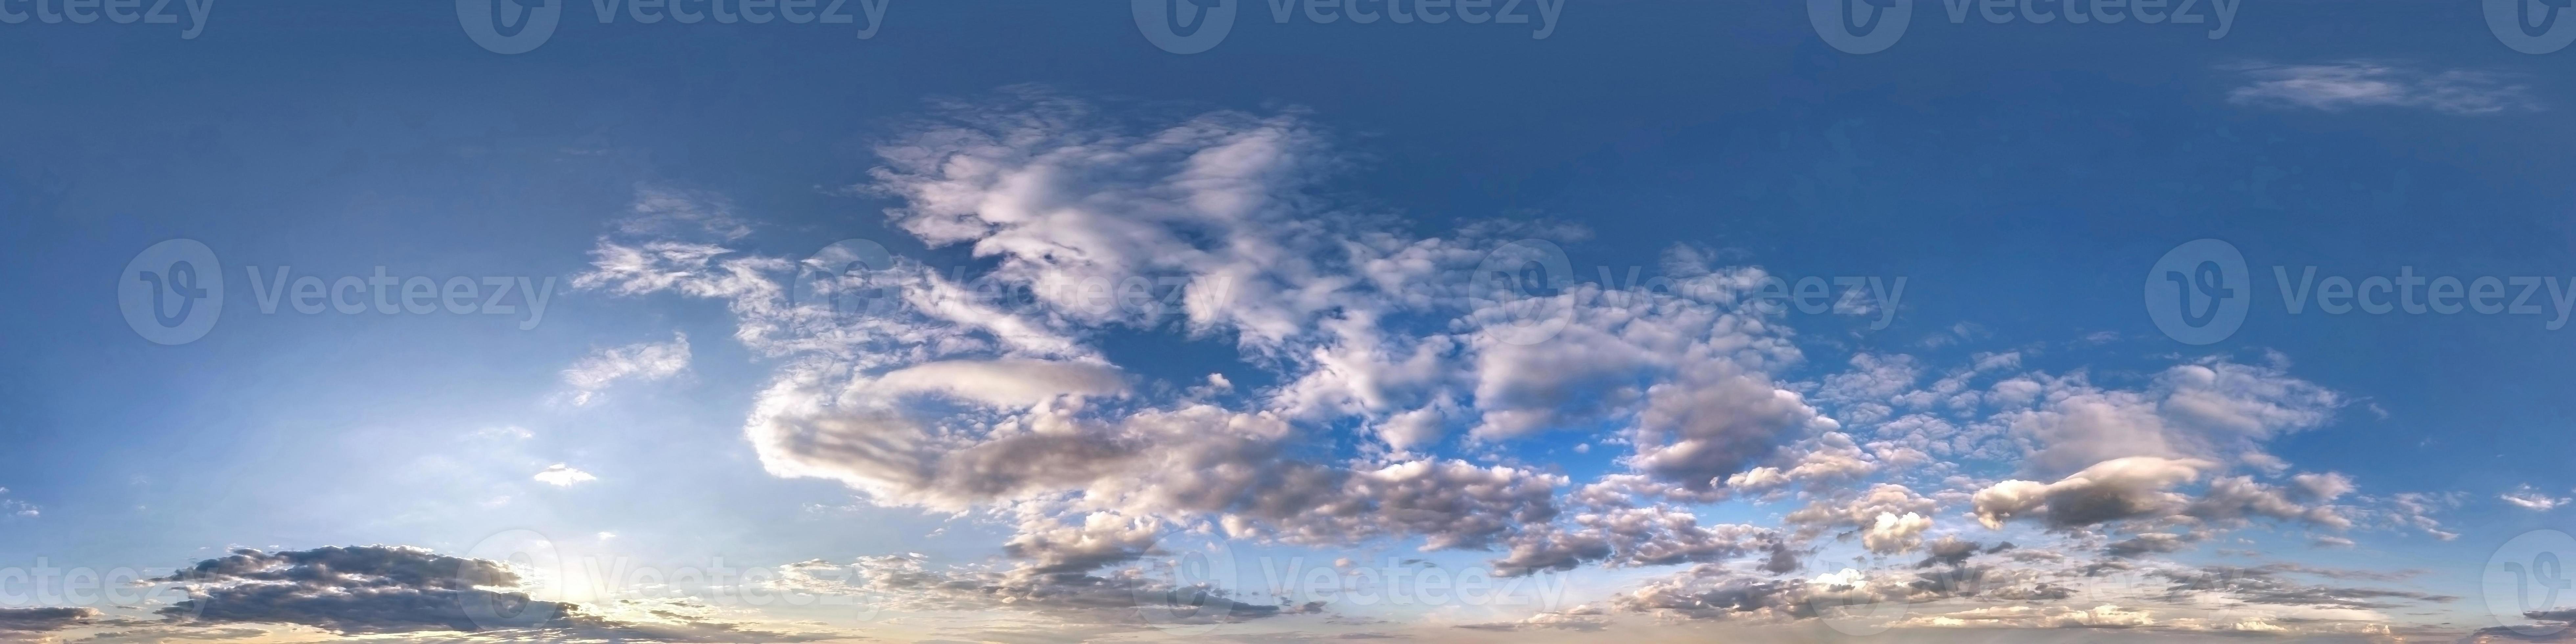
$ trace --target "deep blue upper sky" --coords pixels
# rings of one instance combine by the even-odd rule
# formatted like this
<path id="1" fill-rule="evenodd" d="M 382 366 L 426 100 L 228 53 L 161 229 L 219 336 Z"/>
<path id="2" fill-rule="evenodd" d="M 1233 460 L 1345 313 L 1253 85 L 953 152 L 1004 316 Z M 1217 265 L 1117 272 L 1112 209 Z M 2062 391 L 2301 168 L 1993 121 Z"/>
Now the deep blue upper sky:
<path id="1" fill-rule="evenodd" d="M 1782 381 L 1821 379 L 1857 353 L 1906 353 L 1949 366 L 1982 352 L 2022 351 L 2024 367 L 2134 388 L 2175 363 L 2214 355 L 2249 364 L 2285 357 L 2293 375 L 2348 397 L 2330 427 L 2281 436 L 2269 450 L 2303 470 L 2351 473 L 2365 494 L 2457 493 L 2456 542 L 2386 542 L 2395 560 L 2479 560 L 2505 538 L 2552 521 L 2495 502 L 2518 486 L 2568 493 L 2576 329 L 2545 329 L 2555 310 L 2536 315 L 2287 314 L 2271 267 L 2347 276 L 2548 276 L 2576 288 L 2573 51 L 2533 56 L 2501 44 L 2474 3 L 2249 1 L 2219 39 L 2205 25 L 1950 23 L 1941 1 L 1919 2 L 1905 37 L 1883 53 L 1837 52 L 1791 3 L 1573 0 L 1544 40 L 1524 25 L 1275 24 L 1263 0 L 1249 0 L 1225 41 L 1205 53 L 1174 55 L 1146 40 L 1123 2 L 894 2 L 871 39 L 844 24 L 601 24 L 589 2 L 569 2 L 560 29 L 536 51 L 504 56 L 475 45 L 447 3 L 231 2 L 214 5 L 202 33 L 182 40 L 180 24 L 0 24 L 0 287 L 13 307 L 0 329 L 0 489 L 42 515 L 0 522 L 0 561 L 175 566 L 222 548 L 398 542 L 452 550 L 513 524 L 619 535 L 664 558 L 717 552 L 766 564 L 912 550 L 965 561 L 990 555 L 1010 530 L 916 510 L 814 513 L 851 502 L 837 483 L 767 476 L 739 430 L 773 363 L 736 343 L 724 308 L 558 290 L 542 324 L 524 332 L 501 317 L 256 314 L 242 266 L 314 275 L 571 276 L 646 184 L 722 195 L 761 226 L 734 248 L 800 258 L 837 239 L 869 238 L 938 267 L 990 268 L 958 247 L 931 248 L 885 223 L 899 196 L 851 189 L 884 163 L 875 150 L 950 102 L 983 103 L 1031 85 L 1152 124 L 1215 110 L 1300 114 L 1351 161 L 1315 191 L 1346 208 L 1397 216 L 1418 237 L 1497 217 L 1577 222 L 1591 234 L 1563 242 L 1584 281 L 1599 267 L 1645 266 L 1678 241 L 1785 276 L 1905 276 L 1903 308 L 1884 330 L 1831 317 L 1794 319 L 1807 360 Z M 113 284 L 134 253 L 171 237 L 200 240 L 221 256 L 231 289 L 223 323 L 201 341 L 170 347 L 143 341 L 123 321 Z M 2140 305 L 2140 278 L 2169 248 L 2202 237 L 2230 241 L 2252 266 L 2254 301 L 2242 331 L 2209 347 L 2168 340 Z M 597 349 L 670 338 L 690 338 L 690 387 L 628 391 L 609 405 L 571 412 L 548 400 L 568 366 Z M 2246 98 L 2246 90 L 2295 65 L 2381 70 L 2396 82 L 2484 95 L 2493 105 Z M 1110 337 L 1103 350 L 1132 373 L 1181 385 L 1212 370 L 1254 387 L 1277 384 L 1221 341 Z M 618 494 L 537 488 L 545 506 L 476 507 L 537 468 L 577 460 Z M 1512 450 L 1586 480 L 1619 466 L 1558 436 Z M 527 444 L 442 457 L 472 431 L 533 428 Z M 920 539 L 947 523 L 971 540 Z"/>

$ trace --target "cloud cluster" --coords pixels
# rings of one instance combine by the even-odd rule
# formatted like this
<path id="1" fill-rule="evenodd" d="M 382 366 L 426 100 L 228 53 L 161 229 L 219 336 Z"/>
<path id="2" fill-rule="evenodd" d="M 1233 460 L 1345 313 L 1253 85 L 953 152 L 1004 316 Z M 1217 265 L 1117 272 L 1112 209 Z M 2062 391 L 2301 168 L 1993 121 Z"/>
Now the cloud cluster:
<path id="1" fill-rule="evenodd" d="M 1009 111 L 962 106 L 877 150 L 886 163 L 861 190 L 901 200 L 890 221 L 929 245 L 962 245 L 995 264 L 980 280 L 1031 295 L 1023 308 L 972 298 L 975 288 L 901 258 L 817 278 L 901 304 L 849 317 L 793 299 L 796 261 L 743 254 L 706 239 L 637 239 L 629 226 L 604 239 L 580 285 L 623 294 L 669 293 L 723 299 L 738 317 L 736 338 L 785 362 L 746 423 L 746 433 L 771 473 L 840 480 L 880 503 L 1051 517 L 1019 525 L 1087 525 L 1105 515 L 1138 527 L 1124 553 L 1154 542 L 1155 532 L 1212 531 L 1230 538 L 1297 544 L 1349 544 L 1378 539 L 1418 539 L 1423 550 L 1525 548 L 1499 561 L 1519 569 L 1560 567 L 1568 562 L 1683 563 L 1747 551 L 1739 539 L 1645 507 L 1570 515 L 1558 497 L 1568 478 L 1529 467 L 1432 455 L 1444 441 L 1493 444 L 1586 425 L 1611 424 L 1635 450 L 1621 461 L 1640 475 L 1701 495 L 1784 445 L 1835 426 L 1768 374 L 1799 359 L 1775 321 L 1739 306 L 1759 272 L 1711 266 L 1690 252 L 1673 255 L 1670 270 L 1693 286 L 1647 296 L 1569 283 L 1525 297 L 1484 298 L 1469 278 L 1499 249 L 1514 249 L 1501 225 L 1451 238 L 1411 238 L 1391 220 L 1334 205 L 1308 189 L 1345 162 L 1300 114 L 1209 113 L 1136 133 L 1078 102 L 1037 96 Z M 1086 340 L 1116 327 L 1226 338 L 1284 382 L 1237 405 L 1149 398 Z M 1127 560 L 1084 550 L 1098 542 L 1024 531 L 1005 549 L 1034 574 L 1070 574 Z M 1340 455 L 1301 448 L 1354 425 L 1377 443 Z M 1170 288 L 1168 297 L 1123 302 L 1104 295 L 1131 284 Z"/>
<path id="2" fill-rule="evenodd" d="M 1436 238 L 1320 188 L 1352 162 L 1306 114 L 1218 112 L 1153 121 L 1034 91 L 996 105 L 954 104 L 875 148 L 884 165 L 852 191 L 893 200 L 887 221 L 928 246 L 961 248 L 990 270 L 970 278 L 847 241 L 804 261 L 741 250 L 731 227 L 672 222 L 737 221 L 720 199 L 661 189 L 640 194 L 637 210 L 660 218 L 603 235 L 578 286 L 624 296 L 719 300 L 735 317 L 734 339 L 776 365 L 742 430 L 769 473 L 840 481 L 876 504 L 975 514 L 1012 526 L 1000 566 L 935 567 L 912 556 L 868 561 L 867 589 L 910 605 L 967 611 L 1002 606 L 1108 621 L 1116 607 L 1209 605 L 1231 620 L 1303 612 L 1145 575 L 1184 543 L 1209 540 L 1326 548 L 1397 542 L 1421 549 L 1483 551 L 1505 576 L 1604 567 L 1691 566 L 1619 597 L 1601 610 L 1757 621 L 1813 617 L 1816 602 L 2065 600 L 2069 578 L 2139 568 L 2225 531 L 2267 524 L 2333 533 L 2396 526 L 2435 532 L 2427 496 L 2366 496 L 2342 473 L 2298 473 L 2264 447 L 2279 436 L 2328 426 L 2345 396 L 2289 374 L 2286 360 L 2191 359 L 2119 384 L 2086 373 L 2025 370 L 2021 352 L 1981 353 L 1948 370 L 1907 355 L 1856 353 L 1846 371 L 1813 376 L 1781 313 L 1752 304 L 1768 273 L 1684 244 L 1664 253 L 1651 289 L 1573 280 L 1548 238 L 1577 239 L 1580 230 L 1546 223 L 1485 221 Z M 1132 332 L 1227 345 L 1268 384 L 1238 391 L 1224 375 L 1178 385 L 1146 378 L 1099 347 L 1104 338 Z M 1524 447 L 1563 436 L 1616 452 L 1590 481 L 1525 460 Z M 1697 506 L 1730 500 L 1791 507 L 1776 526 L 1701 521 Z M 2125 624 L 2144 611 L 2081 610 L 1984 616 L 1990 623 Z M 1803 574 L 1816 553 L 1839 548 L 1900 569 Z M 2021 547 L 1982 547 L 1959 531 L 2016 529 L 2039 527 Z M 868 294 L 859 314 L 808 292 Z"/>
<path id="3" fill-rule="evenodd" d="M 499 562 L 439 555 L 424 549 L 396 546 L 360 546 L 277 552 L 241 549 L 223 557 L 205 560 L 153 581 L 179 584 L 187 590 L 188 598 L 158 612 L 177 621 L 203 623 L 252 622 L 304 624 L 343 633 L 376 633 L 442 630 L 475 631 L 492 629 L 559 628 L 599 624 L 577 605 L 537 600 L 522 592 L 488 590 L 520 586 L 519 574 Z"/>

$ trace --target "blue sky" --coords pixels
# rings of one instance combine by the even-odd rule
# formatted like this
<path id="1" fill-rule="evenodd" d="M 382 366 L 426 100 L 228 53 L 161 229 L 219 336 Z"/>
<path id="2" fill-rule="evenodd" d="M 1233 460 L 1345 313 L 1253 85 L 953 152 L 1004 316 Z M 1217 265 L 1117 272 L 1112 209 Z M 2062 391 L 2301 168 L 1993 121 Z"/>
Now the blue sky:
<path id="1" fill-rule="evenodd" d="M 2149 640 L 2275 629 L 2269 637 L 2562 638 L 2567 598 L 2498 599 L 2499 564 L 2576 550 L 2567 528 L 2570 329 L 2551 328 L 2576 299 L 2569 207 L 2569 53 L 2489 23 L 2495 3 L 2198 2 L 2199 24 L 2072 22 L 1962 5 L 1913 0 L 1902 35 L 1875 52 L 1817 27 L 1803 3 L 1516 2 L 1527 22 L 1317 22 L 1330 9 L 1233 0 L 1230 28 L 1157 41 L 1151 4 L 847 2 L 851 22 L 652 23 L 568 1 L 543 39 L 478 44 L 473 16 L 527 5 L 338 6 L 179 1 L 171 22 L 1 23 L 0 280 L 14 297 L 0 360 L 0 640 L 410 637 L 1051 641 L 1380 635 L 1417 639 L 2058 638 L 2078 624 Z M 171 572 L 239 550 L 265 574 L 314 569 L 320 547 L 359 546 L 341 566 L 498 561 L 530 533 L 561 561 L 523 566 L 520 589 L 580 619 L 507 625 L 250 598 L 256 575 Z M 2188 241 L 2222 240 L 2242 322 L 2198 345 L 2158 327 L 2152 290 Z M 2321 281 L 2417 276 L 2504 283 L 2498 313 L 2325 312 L 2299 285 L 2308 266 Z M 223 306 L 202 336 L 157 343 L 119 289 L 177 276 L 155 244 L 192 239 L 219 263 Z M 1373 601 L 1345 586 L 1427 566 L 1552 588 L 1545 599 Z M 47 567 L 132 571 L 149 596 L 126 602 L 60 595 L 6 573 Z M 814 308 L 809 268 L 844 239 L 887 252 L 828 285 L 880 298 L 860 313 Z M 1819 313 L 1759 305 L 1763 277 L 1879 281 Z M 354 314 L 262 293 L 383 273 Z M 621 561 L 656 571 L 743 569 L 754 581 L 670 583 L 580 571 Z M 1176 305 L 1085 308 L 1073 292 L 1132 278 Z M 1259 567 L 1296 560 L 1334 580 L 1334 592 L 1265 592 Z M 1553 248 L 1564 274 L 1498 301 L 1489 285 Z M 402 281 L 472 292 L 402 310 Z M 434 585 L 386 590 L 455 605 L 487 592 Z M 1172 608 L 1194 579 L 1226 597 Z M 1906 590 L 1925 570 L 1978 581 Z M 65 8 L 0 1 L 0 19 Z"/>

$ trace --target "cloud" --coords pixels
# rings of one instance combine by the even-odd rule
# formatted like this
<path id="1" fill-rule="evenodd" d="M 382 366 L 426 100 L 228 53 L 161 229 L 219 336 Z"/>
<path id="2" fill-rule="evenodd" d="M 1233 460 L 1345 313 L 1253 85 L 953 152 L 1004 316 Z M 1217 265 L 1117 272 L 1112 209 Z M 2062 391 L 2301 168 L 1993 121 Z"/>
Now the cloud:
<path id="1" fill-rule="evenodd" d="M 99 616 L 98 610 L 76 607 L 54 607 L 10 608 L 0 607 L 0 635 L 11 633 L 34 633 L 55 631 L 92 622 Z"/>
<path id="2" fill-rule="evenodd" d="M 2161 570 L 2153 574 L 2173 582 L 2166 592 L 2178 600 L 2201 594 L 2217 594 L 2229 600 L 2253 604 L 2294 605 L 2357 609 L 2387 609 L 2400 607 L 2408 603 L 2449 603 L 2459 599 L 2454 596 L 2403 590 L 2306 584 L 2287 578 L 2286 574 L 2308 572 L 2299 568 L 2283 566 L 2261 567 L 2206 566 L 2194 569 Z"/>
<path id="3" fill-rule="evenodd" d="M 2251 63 L 2230 67 L 2250 79 L 2248 84 L 2229 91 L 2229 101 L 2241 105 L 2306 108 L 2332 112 L 2359 107 L 2393 107 L 2426 109 L 2448 114 L 2469 115 L 2519 111 L 2537 111 L 2542 107 L 2516 75 L 2465 70 L 2426 71 L 2390 63 L 2363 61 L 2348 61 L 2335 63 L 2292 65 Z"/>
<path id="4" fill-rule="evenodd" d="M 500 562 L 437 555 L 424 549 L 396 546 L 360 546 L 277 552 L 241 549 L 225 557 L 205 560 L 153 581 L 182 584 L 189 597 L 158 612 L 177 621 L 202 623 L 259 622 L 304 624 L 343 633 L 376 633 L 440 630 L 467 631 L 507 628 L 558 628 L 601 623 L 576 605 L 536 600 L 524 592 L 485 590 L 518 588 L 521 576 Z"/>
<path id="5" fill-rule="evenodd" d="M 1199 624 L 1237 622 L 1320 610 L 1320 605 L 1258 604 L 1238 601 L 1229 590 L 1202 584 L 1175 583 L 1170 571 L 1138 566 L 1099 575 L 1063 572 L 1043 572 L 1026 567 L 1003 571 L 975 569 L 943 569 L 928 565 L 918 554 L 861 557 L 851 566 L 858 573 L 851 579 L 825 578 L 814 573 L 842 567 L 819 559 L 784 567 L 785 585 L 806 592 L 860 596 L 865 601 L 913 612 L 972 612 L 980 615 L 1002 610 L 1035 613 L 1086 625 Z"/>
<path id="6" fill-rule="evenodd" d="M 31 503 L 16 499 L 0 499 L 0 519 L 19 518 L 34 518 L 41 515 L 41 508 Z M 0 487 L 0 494 L 5 494 L 8 489 Z"/>
<path id="7" fill-rule="evenodd" d="M 734 317 L 733 337 L 772 368 L 741 428 L 767 473 L 840 482 L 872 504 L 958 513 L 1003 529 L 990 562 L 935 567 L 914 556 L 864 560 L 852 591 L 921 610 L 1031 612 L 1089 625 L 1132 625 L 1140 607 L 1215 606 L 1188 619 L 1230 621 L 1310 611 L 1238 588 L 1161 578 L 1192 544 L 1478 552 L 1503 577 L 1597 568 L 1687 566 L 1621 593 L 1602 610 L 1743 621 L 1811 619 L 1817 604 L 1972 598 L 2062 604 L 2089 575 L 2139 574 L 2173 565 L 2153 556 L 2257 524 L 2317 530 L 2433 529 L 2430 497 L 2363 496 L 2343 473 L 2299 473 L 2265 447 L 2280 436 L 2327 427 L 2348 398 L 2290 374 L 2286 360 L 2187 359 L 2128 383 L 2025 370 L 2023 352 L 1979 353 L 1948 367 L 1901 354 L 1853 354 L 1839 371 L 1799 381 L 1807 359 L 1780 314 L 1748 304 L 1770 273 L 1682 244 L 1663 253 L 1652 290 L 1558 279 L 1506 298 L 1477 287 L 1490 259 L 1527 259 L 1522 238 L 1579 239 L 1579 231 L 1546 222 L 1478 222 L 1437 237 L 1324 189 L 1354 162 L 1306 112 L 1171 114 L 1104 107 L 1017 89 L 1007 101 L 949 104 L 873 147 L 883 164 L 851 192 L 889 199 L 888 223 L 927 245 L 962 250 L 980 275 L 902 257 L 810 278 L 882 294 L 884 307 L 855 316 L 794 297 L 806 261 L 762 254 L 696 226 L 622 226 L 600 240 L 576 285 L 624 297 L 712 299 Z M 1249 374 L 1165 381 L 1098 346 L 1134 334 L 1228 345 Z M 1959 624 L 2173 627 L 2198 623 L 2125 603 L 1962 614 Z M 1935 532 L 1962 515 L 1999 530 L 2036 522 L 2009 551 Z M 637 212 L 734 212 L 716 195 L 639 192 Z M 1588 481 L 1529 458 L 1568 443 L 1608 460 Z M 1794 504 L 1778 521 L 1707 522 L 1703 503 Z M 1894 567 L 1798 576 L 1804 564 L 1848 559 Z M 1607 623 L 1565 612 L 1546 625 Z"/>
<path id="8" fill-rule="evenodd" d="M 532 477 L 536 481 L 560 487 L 565 487 L 597 480 L 595 476 L 589 473 L 569 466 L 563 463 L 556 463 L 539 472 Z"/>
<path id="9" fill-rule="evenodd" d="M 621 380 L 652 381 L 668 378 L 686 370 L 691 358 L 690 348 L 685 334 L 676 333 L 671 341 L 662 343 L 642 343 L 596 350 L 563 372 L 563 380 L 573 391 L 572 402 L 576 405 L 588 405 L 604 389 Z"/>
<path id="10" fill-rule="evenodd" d="M 2081 375 L 2059 378 L 2015 379 L 2029 390 L 2013 397 L 2031 399 L 2031 406 L 2000 411 L 1994 419 L 2036 445 L 2023 466 L 2037 474 L 2059 474 L 2113 459 L 2140 456 L 2225 462 L 2261 451 L 2260 444 L 2276 436 L 2322 426 L 2345 401 L 2338 393 L 2288 375 L 2280 367 L 2207 360 L 2167 368 L 2144 390 L 2114 390 L 2092 385 Z"/>
<path id="11" fill-rule="evenodd" d="M 2000 528 L 2006 520 L 2038 516 L 2054 529 L 2078 528 L 2114 521 L 2172 515 L 2187 506 L 2188 498 L 2166 490 L 2196 478 L 2202 470 L 2214 465 L 2205 461 L 2179 460 L 2151 457 L 2128 457 L 2102 462 L 2058 481 L 2045 484 L 2021 480 L 2007 480 L 1978 491 L 1973 495 L 1974 513 L 1989 528 Z"/>
<path id="12" fill-rule="evenodd" d="M 2515 491 L 2500 495 L 2501 500 L 2522 509 L 2540 512 L 2545 512 L 2569 503 L 2572 499 L 2561 497 L 2553 497 L 2539 491 L 2526 484 L 2518 487 Z"/>

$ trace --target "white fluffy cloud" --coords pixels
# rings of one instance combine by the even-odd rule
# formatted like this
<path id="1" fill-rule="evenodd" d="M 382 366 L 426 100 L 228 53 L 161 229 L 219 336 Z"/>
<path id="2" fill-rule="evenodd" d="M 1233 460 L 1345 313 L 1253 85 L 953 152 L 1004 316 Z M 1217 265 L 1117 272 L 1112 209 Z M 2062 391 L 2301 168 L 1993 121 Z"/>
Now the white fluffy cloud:
<path id="1" fill-rule="evenodd" d="M 1140 126 L 1076 101 L 1036 94 L 1005 107 L 960 106 L 876 148 L 886 164 L 855 190 L 895 200 L 889 221 L 929 246 L 959 246 L 993 269 L 971 278 L 898 257 L 848 270 L 738 250 L 734 207 L 700 194 L 648 190 L 636 211 L 659 218 L 603 236 L 577 286 L 627 296 L 673 295 L 722 301 L 737 321 L 733 338 L 776 366 L 742 430 L 771 474 L 837 480 L 879 504 L 975 514 L 1013 529 L 997 548 L 1008 564 L 942 568 L 909 556 L 874 561 L 868 591 L 942 609 L 1015 608 L 1086 616 L 1199 592 L 1142 578 L 1175 541 L 1214 540 L 1340 548 L 1400 543 L 1426 550 L 1484 551 L 1506 576 L 1604 566 L 1696 566 L 1620 596 L 1610 609 L 1697 617 L 1813 618 L 1814 602 L 1963 596 L 1977 583 L 2010 583 L 2013 598 L 2064 599 L 2042 576 L 2134 563 L 2260 519 L 2334 532 L 2361 525 L 2350 477 L 2298 473 L 2263 449 L 2274 437 L 2328 425 L 2343 396 L 2270 365 L 2192 359 L 2125 387 L 2096 384 L 2087 373 L 2023 372 L 2021 353 L 1982 354 L 1947 371 L 1906 355 L 1858 354 L 1845 372 L 1799 381 L 1806 358 L 1778 314 L 1746 305 L 1766 273 L 1683 245 L 1661 257 L 1662 287 L 1646 293 L 1571 281 L 1504 299 L 1477 286 L 1482 265 L 1516 236 L 1565 236 L 1549 224 L 1485 223 L 1426 238 L 1399 221 L 1319 196 L 1318 184 L 1349 162 L 1303 114 L 1212 113 Z M 1094 346 L 1104 335 L 1131 331 L 1227 341 L 1271 386 L 1155 382 Z M 1515 444 L 1565 435 L 1591 448 L 1620 450 L 1607 473 L 1588 481 L 1514 457 Z M 1962 515 L 1994 527 L 2040 520 L 2055 548 L 1987 549 L 1938 531 Z M 1929 548 L 1931 572 L 1802 572 L 1845 541 L 1875 560 Z M 1775 526 L 1701 521 L 1697 504 L 1799 501 Z M 798 297 L 799 288 L 865 289 L 886 305 L 855 315 Z M 1261 617 L 1309 610 L 1223 595 L 1230 616 Z M 2139 524 L 2117 543 L 2095 530 L 2126 521 Z M 1014 303 L 978 296 L 998 288 L 1030 296 Z M 2123 558 L 2077 560 L 2095 548 Z"/>
<path id="2" fill-rule="evenodd" d="M 533 480 L 560 487 L 565 487 L 597 480 L 595 476 L 589 473 L 569 466 L 563 463 L 558 463 L 548 467 L 532 476 Z"/>

